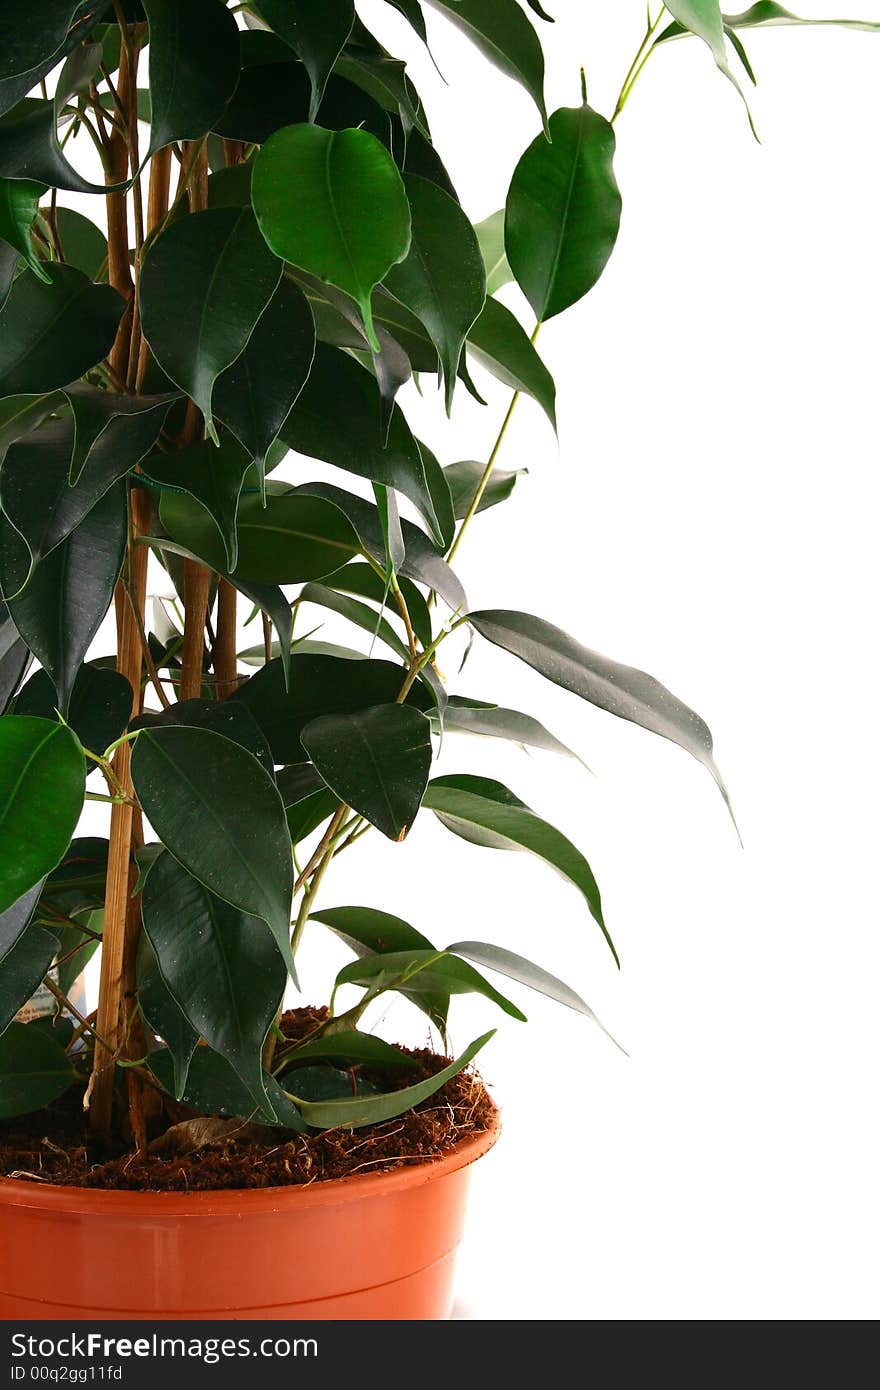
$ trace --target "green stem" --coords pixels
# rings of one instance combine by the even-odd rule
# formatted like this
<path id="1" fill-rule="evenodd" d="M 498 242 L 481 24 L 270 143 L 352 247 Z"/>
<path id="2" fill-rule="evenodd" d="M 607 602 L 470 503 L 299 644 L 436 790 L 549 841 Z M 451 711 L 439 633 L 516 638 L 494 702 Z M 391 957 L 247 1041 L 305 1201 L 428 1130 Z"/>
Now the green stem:
<path id="1" fill-rule="evenodd" d="M 647 27 L 641 43 L 623 81 L 611 119 L 612 125 L 624 108 L 631 92 L 648 59 L 654 50 L 653 39 L 659 25 L 665 13 L 665 6 L 661 5 L 657 16 L 652 22 L 649 8 Z"/>
<path id="2" fill-rule="evenodd" d="M 467 528 L 479 509 L 484 494 L 490 480 L 520 395 L 520 391 L 515 391 L 513 395 L 473 498 L 449 549 L 446 556 L 447 563 L 451 563 L 459 548 Z M 536 340 L 540 325 L 537 325 L 532 335 L 532 344 Z"/>

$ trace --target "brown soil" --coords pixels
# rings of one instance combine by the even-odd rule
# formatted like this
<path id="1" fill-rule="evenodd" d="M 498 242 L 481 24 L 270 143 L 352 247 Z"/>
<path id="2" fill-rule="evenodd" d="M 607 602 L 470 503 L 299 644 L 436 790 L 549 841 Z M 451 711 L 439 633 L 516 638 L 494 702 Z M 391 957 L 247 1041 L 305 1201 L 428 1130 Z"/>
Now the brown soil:
<path id="1" fill-rule="evenodd" d="M 86 1132 L 79 1091 L 70 1092 L 45 1110 L 0 1124 L 0 1176 L 57 1185 L 108 1189 L 177 1192 L 286 1186 L 393 1169 L 440 1157 L 461 1141 L 487 1130 L 493 1124 L 497 1109 L 478 1075 L 462 1072 L 414 1110 L 395 1119 L 353 1130 L 337 1129 L 306 1136 L 227 1122 L 222 1133 L 194 1152 L 171 1154 L 161 1152 L 138 1155 L 122 1141 L 97 1141 Z M 387 1090 L 414 1083 L 441 1070 L 449 1061 L 426 1050 L 406 1050 L 419 1064 L 419 1072 L 381 1073 L 364 1069 L 362 1074 Z M 312 1031 L 323 1010 L 297 1009 L 285 1014 L 281 1024 L 288 1038 L 300 1038 Z M 171 1102 L 165 1122 L 181 1122 L 194 1113 Z"/>

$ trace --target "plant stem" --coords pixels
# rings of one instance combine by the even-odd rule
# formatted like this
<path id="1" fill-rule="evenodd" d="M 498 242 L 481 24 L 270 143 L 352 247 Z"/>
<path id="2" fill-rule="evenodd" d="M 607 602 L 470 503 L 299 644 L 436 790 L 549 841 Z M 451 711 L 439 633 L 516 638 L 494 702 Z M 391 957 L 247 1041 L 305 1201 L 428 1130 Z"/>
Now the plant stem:
<path id="1" fill-rule="evenodd" d="M 662 18 L 666 12 L 662 4 L 655 19 L 651 21 L 649 9 L 646 32 L 623 81 L 611 119 L 612 125 L 621 113 L 637 80 L 654 49 L 653 39 Z"/>
<path id="2" fill-rule="evenodd" d="M 84 1017 L 52 979 L 50 975 L 46 975 L 43 981 L 45 986 L 53 995 L 62 1007 L 72 1015 L 80 1025 L 92 1033 L 101 1046 L 112 1052 L 113 1049 L 108 1041 L 102 1037 L 99 1031 L 89 1023 L 88 1019 Z"/>

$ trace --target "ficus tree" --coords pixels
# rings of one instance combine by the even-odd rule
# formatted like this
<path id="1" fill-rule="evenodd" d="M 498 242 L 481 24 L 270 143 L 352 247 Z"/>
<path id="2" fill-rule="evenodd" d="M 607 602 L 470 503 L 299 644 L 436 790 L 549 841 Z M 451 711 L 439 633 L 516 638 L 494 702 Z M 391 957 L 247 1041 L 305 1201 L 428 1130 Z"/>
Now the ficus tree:
<path id="1" fill-rule="evenodd" d="M 359 1027 L 366 1007 L 393 990 L 420 1007 L 444 1037 L 451 996 L 474 991 L 519 1020 L 522 1011 L 491 980 L 507 976 L 591 1017 L 573 989 L 497 942 L 436 942 L 375 904 L 331 908 L 318 900 L 333 860 L 371 831 L 401 845 L 420 812 L 479 847 L 527 850 L 566 878 L 614 952 L 596 881 L 585 854 L 505 785 L 471 773 L 431 776 L 438 741 L 462 732 L 567 753 L 533 715 L 448 690 L 436 658 L 453 632 L 496 645 L 580 699 L 682 745 L 722 786 L 705 722 L 649 675 L 599 655 L 540 616 L 503 607 L 473 611 L 453 565 L 481 510 L 504 503 L 517 478 L 495 466 L 518 396 L 531 396 L 555 425 L 555 385 L 534 344 L 540 324 L 572 308 L 595 285 L 615 247 L 622 202 L 614 171 L 615 124 L 646 61 L 675 38 L 701 39 L 731 82 L 752 77 L 741 34 L 755 27 L 803 22 L 772 2 L 724 16 L 716 0 L 670 0 L 654 14 L 608 116 L 587 102 L 547 112 L 540 28 L 551 19 L 535 0 L 388 0 L 426 44 L 425 9 L 462 29 L 503 79 L 518 82 L 535 105 L 535 137 L 514 167 L 505 208 L 475 227 L 462 207 L 405 64 L 384 49 L 345 0 L 6 0 L 0 11 L 0 1055 L 0 1118 L 34 1110 L 78 1086 L 94 1132 L 123 1129 L 141 1146 L 162 1091 L 202 1113 L 250 1116 L 293 1130 L 371 1123 L 404 1112 L 473 1060 L 487 1033 L 431 1079 L 406 1081 L 407 1055 Z M 450 412 L 463 391 L 480 400 L 472 369 L 494 375 L 513 395 L 488 461 L 440 463 L 407 422 L 397 396 L 411 378 L 435 379 Z M 298 1044 L 279 1034 L 279 1013 L 307 921 L 317 922 L 351 948 L 323 1023 Z M 327 609 L 349 624 L 359 649 L 328 648 L 295 622 L 303 603 Z M 101 950 L 98 1010 L 87 1016 L 70 995 L 94 951 Z M 58 1001 L 55 1020 L 15 1021 L 42 981 Z M 106 837 L 76 835 L 85 800 L 105 805 Z M 174 606 L 147 608 L 148 565 L 178 594 Z M 361 1068 L 397 1069 L 404 1083 L 388 1090 L 350 1079 Z M 514 280 L 533 316 L 524 324 L 496 295 Z M 351 475 L 350 488 L 310 480 L 312 459 Z M 261 619 L 263 641 L 237 651 L 244 614 Z M 93 645 L 109 610 L 115 611 L 115 652 Z M 361 988 L 354 1008 L 335 1007 L 343 984 Z"/>

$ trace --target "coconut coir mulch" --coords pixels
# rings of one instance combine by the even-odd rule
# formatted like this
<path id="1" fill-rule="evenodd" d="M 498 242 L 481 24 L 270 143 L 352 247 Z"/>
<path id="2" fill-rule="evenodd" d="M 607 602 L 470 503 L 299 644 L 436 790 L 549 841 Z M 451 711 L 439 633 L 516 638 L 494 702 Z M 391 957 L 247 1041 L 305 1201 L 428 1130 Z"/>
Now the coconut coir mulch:
<path id="1" fill-rule="evenodd" d="M 123 1190 L 180 1192 L 284 1186 L 396 1169 L 442 1156 L 461 1141 L 487 1130 L 494 1123 L 496 1108 L 480 1078 L 463 1071 L 411 1112 L 389 1121 L 353 1130 L 339 1129 L 303 1136 L 228 1121 L 218 1126 L 223 1132 L 192 1152 L 161 1151 L 138 1155 L 121 1141 L 97 1141 L 87 1132 L 78 1089 L 42 1111 L 0 1124 L 0 1176 L 49 1184 Z M 419 1064 L 419 1071 L 382 1073 L 364 1068 L 360 1074 L 389 1090 L 412 1084 L 441 1070 L 449 1061 L 426 1050 L 407 1051 Z M 287 1038 L 296 1039 L 311 1031 L 325 1011 L 298 1008 L 285 1014 L 281 1026 Z M 193 1113 L 175 1105 L 167 1118 L 178 1123 Z"/>

